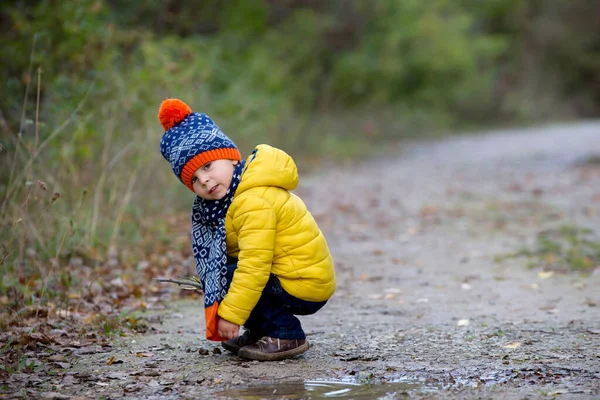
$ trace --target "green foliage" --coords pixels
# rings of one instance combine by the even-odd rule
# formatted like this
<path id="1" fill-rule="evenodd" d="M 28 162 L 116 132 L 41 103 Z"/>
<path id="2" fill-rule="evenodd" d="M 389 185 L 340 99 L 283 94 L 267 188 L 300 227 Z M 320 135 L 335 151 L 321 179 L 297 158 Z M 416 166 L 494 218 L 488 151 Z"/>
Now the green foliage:
<path id="1" fill-rule="evenodd" d="M 41 366 L 34 361 L 30 361 L 28 356 L 24 354 L 24 350 L 20 344 L 10 341 L 0 349 L 0 358 L 2 361 L 0 364 L 0 372 L 13 373 L 32 373 Z"/>
<path id="2" fill-rule="evenodd" d="M 503 40 L 485 35 L 473 36 L 474 16 L 450 3 L 442 0 L 424 2 L 416 0 L 399 2 L 390 0 L 377 2 L 374 14 L 358 46 L 342 55 L 336 64 L 332 82 L 333 97 L 347 104 L 358 104 L 373 100 L 382 104 L 401 103 L 424 108 L 436 112 L 447 112 L 466 109 L 470 107 L 483 108 L 492 106 L 486 100 L 493 82 L 490 68 L 505 48 Z"/>
<path id="3" fill-rule="evenodd" d="M 460 5 L 471 10 L 477 17 L 478 30 L 501 36 L 508 41 L 508 50 L 502 59 L 494 90 L 498 105 L 496 117 L 524 121 L 553 119 L 557 116 L 597 116 L 600 111 L 600 97 L 597 85 L 590 84 L 599 80 L 597 72 L 600 68 L 600 26 L 597 21 L 600 10 L 600 3 L 593 0 L 572 1 L 556 0 L 532 1 L 508 0 L 459 0 Z"/>
<path id="4" fill-rule="evenodd" d="M 29 105 L 26 109 L 28 115 L 34 115 L 38 69 L 42 72 L 45 85 L 41 87 L 45 100 L 44 111 L 51 115 L 57 112 L 64 119 L 64 112 L 74 107 L 95 76 L 94 66 L 107 45 L 111 29 L 108 11 L 102 1 L 90 0 L 77 0 L 70 2 L 37 1 L 26 7 L 23 2 L 17 2 L 11 7 L 10 2 L 3 4 L 0 13 L 9 21 L 8 28 L 0 38 L 0 45 L 2 49 L 2 63 L 5 67 L 0 70 L 0 78 L 6 85 L 5 95 L 0 101 L 0 108 L 10 122 L 20 123 L 25 86 L 30 85 L 26 100 Z"/>
<path id="5" fill-rule="evenodd" d="M 264 32 L 268 29 L 269 10 L 264 0 L 233 0 L 225 3 L 221 14 L 220 27 L 222 31 L 229 32 L 234 32 L 241 35 L 246 35 L 251 37 Z"/>
<path id="6" fill-rule="evenodd" d="M 60 272 L 74 253 L 99 264 L 118 245 L 139 246 L 148 214 L 158 218 L 189 206 L 191 193 L 178 183 L 157 150 L 162 131 L 156 117 L 158 105 L 165 97 L 178 97 L 211 116 L 247 155 L 257 143 L 266 142 L 285 148 L 305 167 L 320 156 L 343 158 L 368 155 L 373 146 L 391 138 L 429 134 L 466 125 L 538 118 L 578 112 L 582 115 L 597 115 L 600 108 L 598 84 L 600 44 L 596 2 L 493 0 L 410 0 L 293 2 L 190 0 L 132 2 L 121 0 L 75 0 L 70 2 L 9 0 L 0 3 L 0 36 L 3 94 L 0 100 L 0 237 L 0 295 L 14 287 L 29 300 L 19 297 L 19 304 L 57 294 L 79 284 Z M 563 254 L 575 249 L 565 262 L 571 265 L 588 258 L 589 243 L 560 247 Z"/>
<path id="7" fill-rule="evenodd" d="M 564 271 L 589 272 L 600 263 L 600 240 L 592 229 L 575 226 L 570 226 L 566 225 L 559 228 L 541 232 L 537 236 L 535 244 L 530 248 L 524 248 L 514 253 L 497 257 L 496 260 L 501 261 L 508 258 L 521 257 L 525 257 L 529 259 L 529 265 L 532 267 L 540 267 L 547 270 Z"/>
<path id="8" fill-rule="evenodd" d="M 182 37 L 188 37 L 195 34 L 210 34 L 219 30 L 220 24 L 220 16 L 224 7 L 233 2 L 217 0 L 147 0 L 142 3 L 125 0 L 107 0 L 113 12 L 113 17 L 119 26 L 127 27 L 127 31 L 136 30 L 156 33 L 160 35 L 174 35 Z"/>
<path id="9" fill-rule="evenodd" d="M 116 315 L 104 315 L 102 314 L 97 316 L 92 323 L 91 332 L 98 332 L 107 337 L 123 336 L 126 331 L 141 333 L 145 332 L 149 329 L 148 325 L 144 322 L 143 318 L 130 315 L 126 312 Z"/>

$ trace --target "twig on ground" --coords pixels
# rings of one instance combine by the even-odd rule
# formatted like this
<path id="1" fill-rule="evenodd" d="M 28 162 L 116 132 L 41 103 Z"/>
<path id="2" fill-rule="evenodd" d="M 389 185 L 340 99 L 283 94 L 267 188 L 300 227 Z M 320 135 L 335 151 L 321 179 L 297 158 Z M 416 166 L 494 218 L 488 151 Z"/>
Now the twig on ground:
<path id="1" fill-rule="evenodd" d="M 202 286 L 198 279 L 194 277 L 190 278 L 182 278 L 181 280 L 177 279 L 156 277 L 158 278 L 153 279 L 159 282 L 174 283 L 180 286 L 184 290 L 194 290 L 201 294 L 203 294 Z"/>

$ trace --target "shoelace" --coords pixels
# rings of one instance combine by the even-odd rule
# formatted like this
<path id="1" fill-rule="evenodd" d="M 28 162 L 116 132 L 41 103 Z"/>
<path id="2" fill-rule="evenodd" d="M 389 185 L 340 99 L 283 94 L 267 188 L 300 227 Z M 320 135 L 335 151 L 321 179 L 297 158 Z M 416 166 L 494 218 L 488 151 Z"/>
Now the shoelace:
<path id="1" fill-rule="evenodd" d="M 274 343 L 273 338 L 267 337 L 263 337 L 256 343 L 261 343 L 267 345 L 270 343 Z M 277 349 L 279 350 L 281 347 L 280 339 L 278 338 L 276 338 L 277 342 Z"/>

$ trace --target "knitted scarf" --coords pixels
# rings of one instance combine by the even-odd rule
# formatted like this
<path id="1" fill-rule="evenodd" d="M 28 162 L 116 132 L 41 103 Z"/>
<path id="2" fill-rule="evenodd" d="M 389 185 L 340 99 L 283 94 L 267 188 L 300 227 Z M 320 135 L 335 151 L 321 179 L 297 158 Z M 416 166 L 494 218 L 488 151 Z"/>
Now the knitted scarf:
<path id="1" fill-rule="evenodd" d="M 203 288 L 207 339 L 217 341 L 225 340 L 218 335 L 218 308 L 225 295 L 227 266 L 225 218 L 241 178 L 244 160 L 236 166 L 231 183 L 224 197 L 219 200 L 205 200 L 197 195 L 192 208 L 192 246 L 198 275 Z"/>

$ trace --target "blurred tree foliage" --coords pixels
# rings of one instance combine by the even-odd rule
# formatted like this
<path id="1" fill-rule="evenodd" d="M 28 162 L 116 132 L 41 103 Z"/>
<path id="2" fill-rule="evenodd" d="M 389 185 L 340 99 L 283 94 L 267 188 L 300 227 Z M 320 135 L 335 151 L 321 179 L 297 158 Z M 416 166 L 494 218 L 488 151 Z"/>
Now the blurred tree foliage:
<path id="1" fill-rule="evenodd" d="M 4 138 L 18 135 L 25 147 L 52 134 L 52 128 L 71 120 L 70 135 L 45 149 L 50 168 L 69 163 L 72 170 L 100 162 L 99 146 L 107 147 L 106 131 L 133 132 L 147 126 L 156 128 L 155 113 L 160 100 L 170 96 L 180 97 L 212 116 L 242 143 L 287 139 L 289 147 L 307 147 L 316 134 L 310 128 L 315 116 L 359 115 L 361 110 L 376 120 L 381 109 L 406 125 L 385 131 L 390 138 L 398 131 L 419 131 L 417 120 L 428 121 L 421 129 L 449 128 L 503 122 L 527 122 L 560 117 L 597 116 L 600 112 L 600 3 L 592 0 L 565 1 L 561 0 L 427 0 L 322 0 L 151 0 L 141 3 L 122 0 L 75 0 L 68 2 L 52 0 L 6 0 L 0 3 L 1 80 L 4 94 L 0 99 L 0 140 L 6 147 L 16 143 Z M 134 136 L 108 135 L 112 146 L 130 142 Z M 342 137 L 362 130 L 358 128 L 343 129 Z M 79 177 L 85 183 L 85 170 Z"/>
<path id="2" fill-rule="evenodd" d="M 558 110 L 543 110 L 549 96 L 566 110 L 584 116 L 597 115 L 600 109 L 600 3 L 593 0 L 566 1 L 562 0 L 459 0 L 383 0 L 379 1 L 253 0 L 150 0 L 142 3 L 119 0 L 30 1 L 6 0 L 0 5 L 3 96 L 0 102 L 0 112 L 14 132 L 19 130 L 25 93 L 29 117 L 35 105 L 38 67 L 42 69 L 43 114 L 63 117 L 95 82 L 91 95 L 97 101 L 114 94 L 114 73 L 118 71 L 125 86 L 146 87 L 140 108 L 156 104 L 156 96 L 178 94 L 170 89 L 191 85 L 201 90 L 225 117 L 242 112 L 245 121 L 266 117 L 268 113 L 326 111 L 369 104 L 406 106 L 452 116 L 449 121 L 469 120 L 486 122 L 498 119 L 535 118 Z"/>
<path id="3" fill-rule="evenodd" d="M 155 113 L 165 97 L 181 97 L 195 109 L 208 113 L 245 153 L 262 141 L 298 154 L 315 152 L 331 156 L 364 153 L 375 140 L 433 131 L 491 124 L 600 116 L 600 2 L 593 0 L 153 0 L 138 2 L 121 0 L 3 0 L 0 4 L 0 83 L 3 95 L 0 104 L 0 244 L 13 233 L 15 223 L 27 215 L 27 200 L 38 178 L 62 194 L 55 206 L 56 223 L 48 223 L 49 239 L 62 232 L 71 249 L 83 244 L 108 248 L 123 236 L 134 237 L 144 223 L 144 207 L 166 213 L 182 199 L 185 188 L 163 190 L 177 184 L 161 161 L 157 147 L 161 131 Z M 39 246 L 48 249 L 55 243 L 38 233 Z M 31 215 L 32 223 L 46 220 Z"/>

